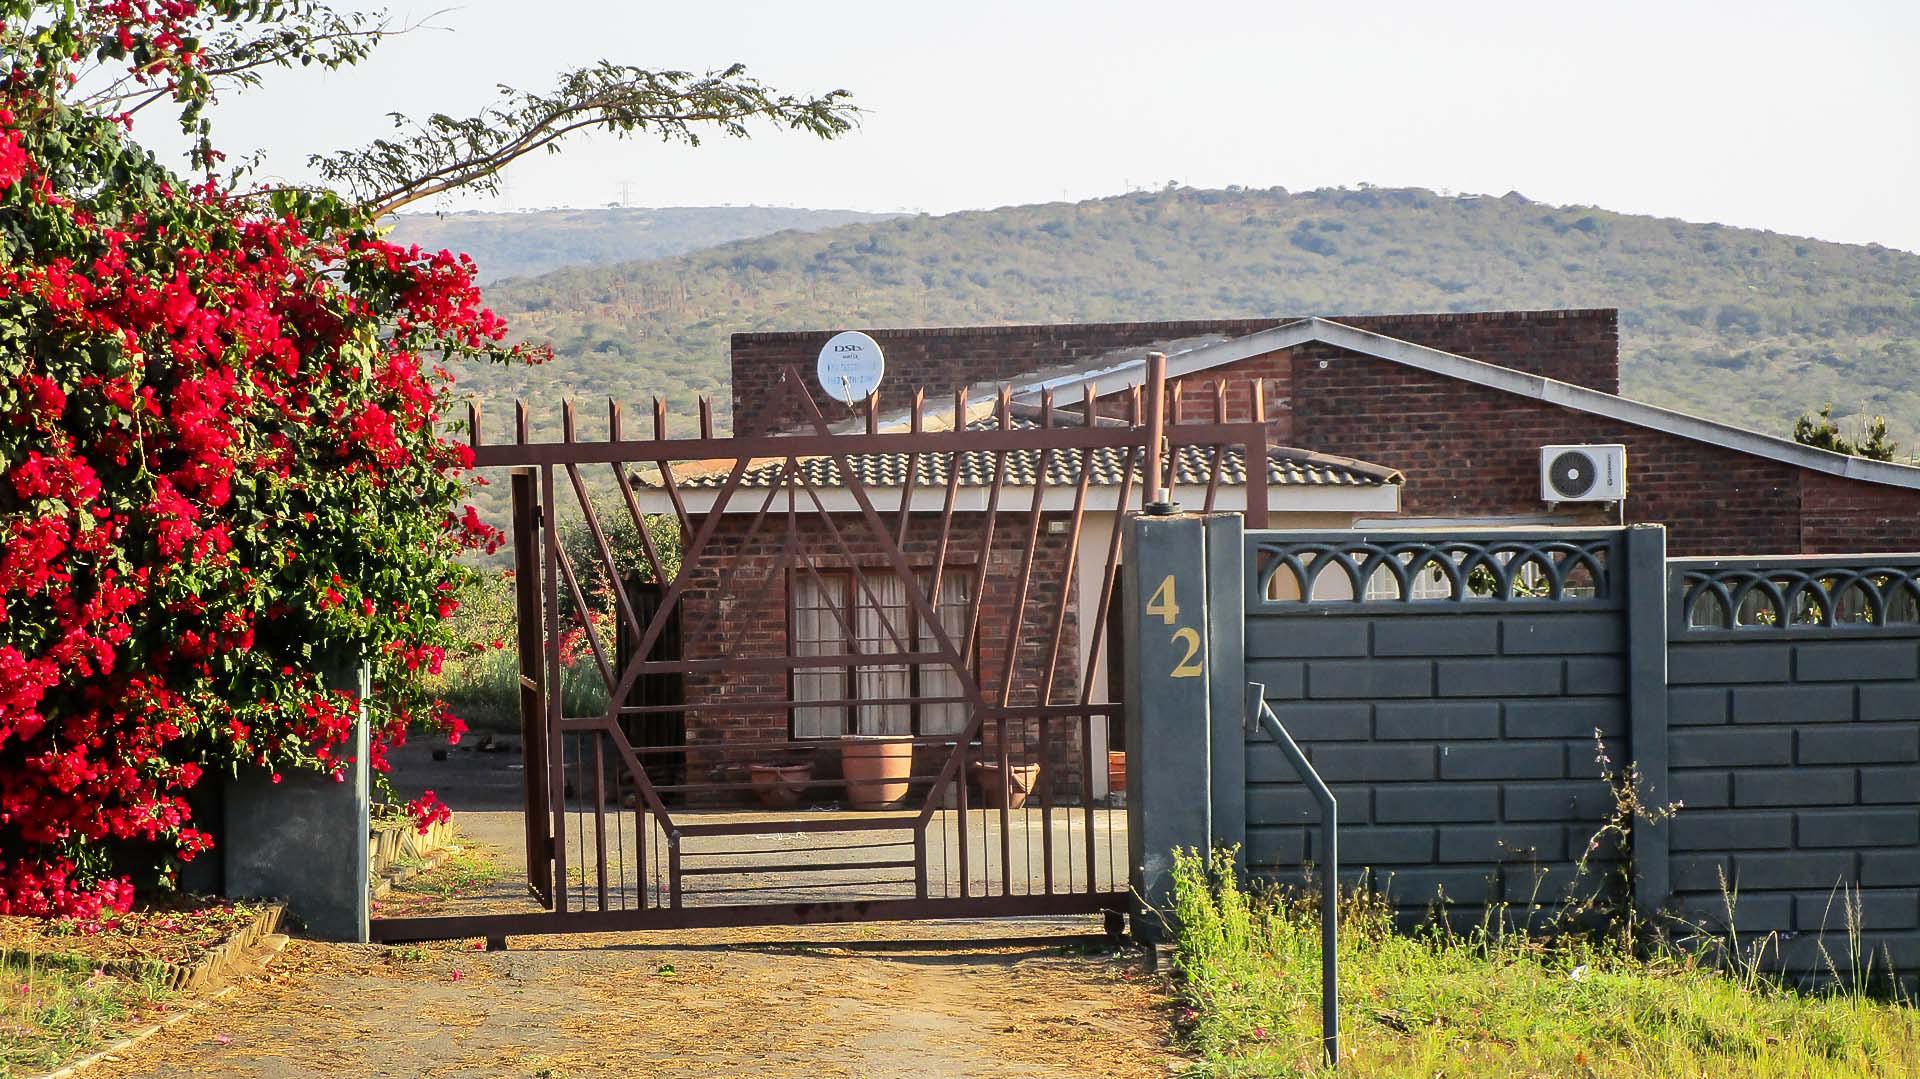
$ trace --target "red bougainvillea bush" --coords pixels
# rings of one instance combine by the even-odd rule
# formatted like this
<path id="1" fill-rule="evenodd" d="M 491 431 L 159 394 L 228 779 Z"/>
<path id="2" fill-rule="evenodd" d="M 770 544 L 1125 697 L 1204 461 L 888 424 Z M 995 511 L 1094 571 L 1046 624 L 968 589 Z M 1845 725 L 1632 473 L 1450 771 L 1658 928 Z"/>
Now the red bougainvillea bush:
<path id="1" fill-rule="evenodd" d="M 187 19 L 263 6 L 147 0 L 44 5 L 6 2 L 0 48 L 0 375 L 0 914 L 91 916 L 130 904 L 135 879 L 162 879 L 211 842 L 190 818 L 185 795 L 209 774 L 248 768 L 340 774 L 359 697 L 329 686 L 324 673 L 363 661 L 371 665 L 372 766 L 412 725 L 461 730 L 421 687 L 441 661 L 463 552 L 496 539 L 462 502 L 466 449 L 435 432 L 452 354 L 504 354 L 501 323 L 481 306 L 466 258 L 399 248 L 379 238 L 359 211 L 323 193 L 243 193 L 210 177 L 184 181 L 132 140 L 123 113 L 76 103 L 91 79 L 124 88 L 113 100 L 175 107 L 192 129 L 206 93 L 200 42 L 186 33 Z M 201 168 L 219 159 L 202 143 Z"/>

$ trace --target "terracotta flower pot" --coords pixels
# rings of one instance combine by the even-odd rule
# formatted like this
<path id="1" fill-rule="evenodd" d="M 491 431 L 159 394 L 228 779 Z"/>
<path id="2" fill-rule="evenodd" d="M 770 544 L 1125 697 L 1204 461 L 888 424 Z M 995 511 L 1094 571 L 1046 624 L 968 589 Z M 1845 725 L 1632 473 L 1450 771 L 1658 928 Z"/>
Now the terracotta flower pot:
<path id="1" fill-rule="evenodd" d="M 1126 757 L 1125 751 L 1109 751 L 1107 755 L 1108 783 L 1109 792 L 1126 792 L 1127 784 Z"/>
<path id="2" fill-rule="evenodd" d="M 770 808 L 791 808 L 799 803 L 812 776 L 812 763 L 793 765 L 750 764 L 749 774 L 755 795 L 762 804 Z"/>
<path id="3" fill-rule="evenodd" d="M 970 771 L 975 783 L 980 788 L 983 806 L 998 809 L 1004 804 L 1009 809 L 1021 808 L 1036 784 L 1040 766 L 1036 764 L 1011 765 L 1007 776 L 1003 779 L 999 763 L 975 763 Z"/>
<path id="4" fill-rule="evenodd" d="M 912 774 L 914 746 L 911 739 L 886 736 L 847 736 L 841 743 L 842 770 L 849 807 L 858 810 L 875 810 L 888 808 L 905 797 L 909 789 L 909 778 Z"/>

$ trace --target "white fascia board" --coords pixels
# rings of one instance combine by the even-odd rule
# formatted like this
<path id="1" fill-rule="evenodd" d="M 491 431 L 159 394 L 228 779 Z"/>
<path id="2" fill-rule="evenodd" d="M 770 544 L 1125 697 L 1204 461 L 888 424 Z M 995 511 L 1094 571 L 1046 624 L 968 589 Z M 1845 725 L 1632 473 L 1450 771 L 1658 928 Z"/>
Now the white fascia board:
<path id="1" fill-rule="evenodd" d="M 1399 509 L 1400 486 L 1395 484 L 1371 485 L 1276 485 L 1268 487 L 1268 513 L 1326 512 L 1393 513 Z M 830 513 L 858 514 L 861 508 L 850 491 L 843 488 L 817 490 L 820 506 Z M 1025 512 L 1033 506 L 1033 487 L 1009 485 L 1002 489 L 999 506 L 1002 513 Z M 1071 484 L 1049 486 L 1040 498 L 1043 512 L 1067 512 L 1073 510 L 1075 491 Z M 737 490 L 723 512 L 730 514 L 755 514 L 766 499 L 765 488 Z M 676 511 L 666 493 L 658 488 L 636 487 L 635 491 L 642 513 L 670 514 Z M 711 513 L 720 493 L 715 489 L 682 490 L 682 501 L 689 516 Z M 880 513 L 898 512 L 903 491 L 898 487 L 866 487 L 869 503 Z M 953 507 L 956 512 L 986 512 L 989 489 L 968 486 L 959 490 Z M 945 489 L 918 488 L 912 499 L 912 512 L 941 513 L 945 508 Z M 1088 490 L 1085 511 L 1113 513 L 1119 492 L 1118 487 L 1096 487 Z M 1246 507 L 1244 487 L 1222 485 L 1216 492 L 1215 509 L 1227 512 L 1242 512 Z M 1206 485 L 1178 485 L 1172 499 L 1195 511 L 1205 503 Z M 795 502 L 802 512 L 819 513 L 810 494 Z M 1137 484 L 1132 498 L 1138 499 Z"/>
<path id="2" fill-rule="evenodd" d="M 1565 408 L 1849 479 L 1920 490 L 1920 468 L 1849 456 L 1588 388 L 1492 364 L 1317 317 L 1301 320 L 1169 357 L 1168 377 L 1176 378 L 1306 343 L 1317 342 Z M 1144 363 L 1136 362 L 1088 373 L 1078 380 L 1052 380 L 1055 390 L 1091 381 L 1102 396 L 1138 381 Z"/>

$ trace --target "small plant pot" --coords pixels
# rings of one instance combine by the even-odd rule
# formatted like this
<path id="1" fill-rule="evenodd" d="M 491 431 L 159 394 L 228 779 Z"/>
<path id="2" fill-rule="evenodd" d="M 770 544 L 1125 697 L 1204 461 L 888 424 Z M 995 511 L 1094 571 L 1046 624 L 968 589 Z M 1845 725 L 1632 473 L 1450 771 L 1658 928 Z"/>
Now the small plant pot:
<path id="1" fill-rule="evenodd" d="M 876 810 L 888 808 L 901 801 L 908 793 L 913 765 L 914 746 L 911 739 L 886 736 L 849 736 L 841 741 L 841 763 L 848 805 L 855 810 Z"/>
<path id="2" fill-rule="evenodd" d="M 793 765 L 749 764 L 749 775 L 754 794 L 761 804 L 769 808 L 790 808 L 799 804 L 811 780 L 813 768 L 811 763 Z"/>
<path id="3" fill-rule="evenodd" d="M 1004 777 L 998 762 L 974 764 L 969 771 L 981 794 L 982 805 L 988 808 L 1020 809 L 1036 785 L 1040 768 L 1039 764 L 1011 765 Z"/>
<path id="4" fill-rule="evenodd" d="M 1125 793 L 1127 786 L 1126 755 L 1124 751 L 1108 751 L 1107 758 L 1108 790 L 1115 793 Z"/>

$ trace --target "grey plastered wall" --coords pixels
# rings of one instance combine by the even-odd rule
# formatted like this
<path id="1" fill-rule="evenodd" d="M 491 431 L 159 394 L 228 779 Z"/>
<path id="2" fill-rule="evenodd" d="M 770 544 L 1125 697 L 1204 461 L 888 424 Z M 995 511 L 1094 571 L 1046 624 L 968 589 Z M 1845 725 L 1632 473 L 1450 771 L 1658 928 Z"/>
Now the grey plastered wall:
<path id="1" fill-rule="evenodd" d="M 1920 556 L 1693 560 L 1671 562 L 1669 713 L 1671 790 L 1686 805 L 1673 822 L 1671 878 L 1679 911 L 1711 933 L 1729 928 L 1722 879 L 1738 890 L 1732 926 L 1750 939 L 1778 933 L 1780 943 L 1765 958 L 1790 975 L 1821 975 L 1829 956 L 1844 969 L 1848 952 L 1844 890 L 1856 896 L 1868 945 L 1912 986 L 1920 966 L 1920 584 Z"/>
<path id="2" fill-rule="evenodd" d="M 314 772 L 288 773 L 278 783 L 261 770 L 248 770 L 226 785 L 223 830 L 225 895 L 281 899 L 309 936 L 327 940 L 365 942 L 369 939 L 370 774 L 368 768 L 368 725 L 364 702 L 355 726 L 351 761 L 340 780 Z M 351 686 L 363 699 L 368 690 L 366 667 L 357 667 L 329 678 L 334 686 Z"/>
<path id="3" fill-rule="evenodd" d="M 1596 729 L 1616 762 L 1625 759 L 1630 697 L 1628 530 L 1471 533 L 1418 530 L 1375 533 L 1249 532 L 1246 541 L 1246 678 L 1265 684 L 1271 705 L 1340 801 L 1343 877 L 1367 879 L 1409 913 L 1424 912 L 1443 891 L 1456 921 L 1475 921 L 1490 900 L 1552 905 L 1574 881 L 1574 860 L 1600 825 L 1612 801 L 1596 762 Z M 1254 874 L 1285 879 L 1316 858 L 1312 827 L 1318 811 L 1273 744 L 1257 733 L 1245 742 L 1248 867 Z M 1388 558 L 1419 569 L 1428 558 L 1517 567 L 1531 560 L 1568 579 L 1558 595 L 1481 597 L 1455 586 L 1448 598 L 1329 600 L 1327 573 L 1371 581 Z M 1301 575 L 1311 576 L 1309 602 L 1294 598 Z M 1335 578 L 1334 594 L 1357 591 Z M 1651 573 L 1657 599 L 1660 580 L 1657 559 Z"/>
<path id="4" fill-rule="evenodd" d="M 1128 788 L 1129 883 L 1137 904 L 1132 925 L 1137 938 L 1155 939 L 1158 920 L 1149 913 L 1170 909 L 1175 851 L 1207 849 L 1212 833 L 1212 713 L 1209 664 L 1213 654 L 1208 617 L 1207 518 L 1196 513 L 1133 518 L 1124 537 L 1122 597 L 1134 608 L 1123 617 Z M 1189 640 L 1205 652 L 1189 665 Z M 1147 606 L 1163 610 L 1162 616 L 1146 613 Z"/>

